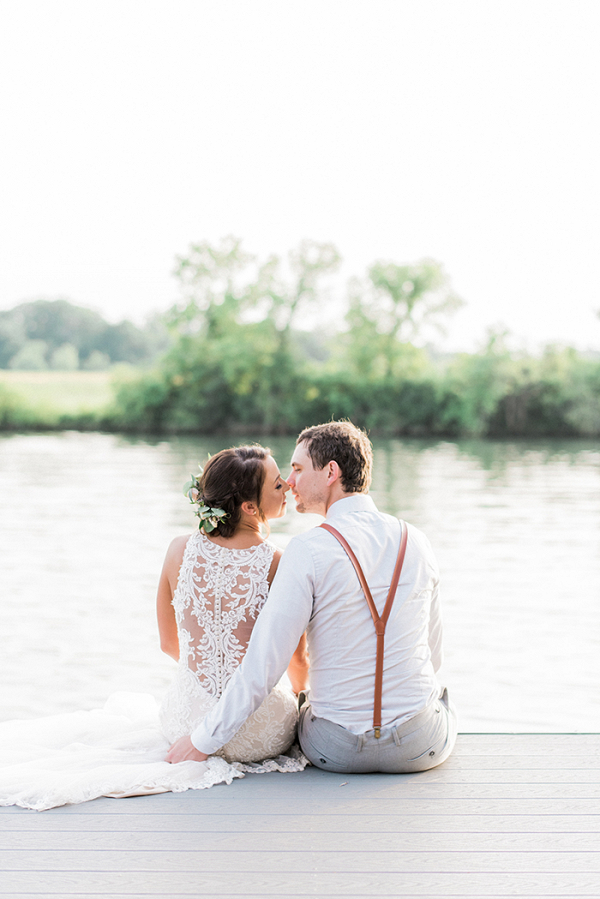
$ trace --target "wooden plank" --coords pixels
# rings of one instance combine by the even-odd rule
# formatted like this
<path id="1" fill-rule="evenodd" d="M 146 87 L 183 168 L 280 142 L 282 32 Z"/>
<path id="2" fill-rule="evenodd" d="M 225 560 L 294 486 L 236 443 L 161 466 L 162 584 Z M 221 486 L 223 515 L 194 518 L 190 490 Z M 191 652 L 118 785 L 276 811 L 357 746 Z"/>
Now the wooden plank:
<path id="1" fill-rule="evenodd" d="M 532 795 L 525 798 L 522 792 L 516 791 L 513 796 L 504 798 L 491 791 L 472 791 L 468 797 L 463 798 L 458 791 L 452 795 L 430 795 L 417 797 L 387 798 L 376 798 L 378 816 L 386 818 L 395 816 L 399 813 L 414 815 L 448 814 L 477 815 L 600 815 L 600 804 L 598 799 L 581 796 L 555 796 L 550 789 L 545 796 Z M 366 814 L 374 814 L 374 800 L 361 799 L 354 801 L 329 801 L 325 799 L 312 803 L 310 799 L 293 801 L 297 816 L 340 815 L 352 820 L 351 827 Z M 217 806 L 182 809 L 179 814 L 210 818 L 216 814 L 236 818 L 247 811 L 240 802 L 224 801 Z M 257 814 L 268 815 L 274 818 L 289 818 L 289 811 L 284 800 L 275 798 L 265 798 L 256 809 Z M 141 809 L 130 808 L 114 815 L 123 818 L 136 817 L 142 814 Z M 78 814 L 80 827 L 87 827 L 84 818 L 95 815 L 94 811 L 89 809 Z M 59 810 L 53 810 L 55 817 L 68 817 L 56 814 Z M 42 813 L 46 817 L 50 817 L 50 813 Z"/>
<path id="2" fill-rule="evenodd" d="M 577 733 L 567 733 L 563 732 L 549 733 L 544 732 L 536 733 L 517 732 L 487 733 L 460 733 L 457 738 L 457 747 L 462 748 L 472 745 L 476 747 L 484 745 L 491 746 L 502 744 L 515 747 L 528 746 L 539 744 L 546 748 L 552 746 L 562 745 L 578 751 L 585 746 L 596 745 L 600 742 L 600 731 L 595 732 Z"/>
<path id="3" fill-rule="evenodd" d="M 470 797 L 452 796 L 410 797 L 389 799 L 382 796 L 376 799 L 376 815 L 384 819 L 404 815 L 433 815 L 439 816 L 452 814 L 471 815 L 578 815 L 596 816 L 600 814 L 600 804 L 598 800 L 584 797 L 565 797 L 558 799 L 552 796 L 524 798 L 519 796 L 508 798 L 497 796 L 481 798 L 476 794 Z M 373 815 L 375 811 L 374 801 L 360 798 L 353 801 L 337 801 L 323 799 L 313 802 L 309 800 L 294 800 L 295 818 L 338 815 L 352 820 L 352 826 L 365 815 Z M 247 814 L 247 807 L 244 802 L 225 801 L 213 806 L 182 807 L 177 813 L 180 817 L 190 816 L 196 820 L 206 818 L 208 823 L 218 814 L 224 822 L 228 818 L 235 819 L 240 815 Z M 278 819 L 289 820 L 289 808 L 283 800 L 267 797 L 257 804 L 254 813 Z M 79 827 L 84 828 L 90 826 L 86 821 L 87 817 L 96 818 L 95 812 L 89 809 L 72 815 L 60 814 L 61 809 L 39 814 L 47 819 L 62 825 L 64 819 L 77 818 Z M 125 820 L 142 817 L 157 818 L 157 825 L 163 815 L 146 814 L 144 810 L 128 806 L 120 812 L 106 817 Z M 175 813 L 172 806 L 169 813 Z"/>
<path id="4" fill-rule="evenodd" d="M 555 851 L 559 852 L 600 851 L 600 832 L 572 832 L 516 831 L 486 832 L 481 830 L 431 829 L 425 832 L 416 832 L 409 830 L 382 830 L 376 826 L 370 829 L 306 832 L 301 833 L 301 839 L 296 831 L 288 829 L 281 832 L 244 832 L 243 851 L 263 852 L 267 849 L 274 852 L 294 851 L 318 852 L 349 851 L 353 852 L 370 851 L 463 851 L 467 848 L 474 852 L 485 850 L 502 851 Z M 0 851 L 13 853 L 16 865 L 17 853 L 98 850 L 109 852 L 147 851 L 175 853 L 192 851 L 201 853 L 231 849 L 233 837 L 231 831 L 165 831 L 161 829 L 153 832 L 144 831 L 122 832 L 107 831 L 103 832 L 13 832 L 0 835 Z"/>
<path id="5" fill-rule="evenodd" d="M 562 782 L 556 772 L 553 781 L 535 778 L 533 784 L 521 776 L 516 782 L 503 779 L 479 779 L 468 783 L 456 782 L 449 771 L 445 778 L 442 773 L 402 776 L 371 775 L 354 777 L 320 772 L 315 781 L 314 768 L 302 782 L 303 774 L 254 776 L 234 782 L 231 786 L 218 785 L 210 790 L 132 798 L 125 800 L 101 799 L 75 806 L 64 806 L 42 814 L 56 818 L 95 816 L 99 814 L 118 817 L 162 815 L 166 814 L 193 815 L 238 814 L 245 811 L 244 805 L 250 801 L 255 812 L 277 815 L 286 814 L 292 801 L 296 815 L 337 814 L 363 815 L 371 813 L 376 799 L 378 813 L 384 815 L 402 813 L 423 814 L 432 813 L 431 803 L 435 802 L 439 813 L 449 812 L 448 803 L 457 802 L 454 812 L 477 814 L 493 813 L 518 814 L 525 810 L 519 803 L 526 802 L 528 814 L 552 812 L 582 814 L 600 812 L 600 782 Z M 10 808 L 0 810 L 0 820 L 7 814 L 29 816 L 36 813 Z"/>
<path id="6" fill-rule="evenodd" d="M 570 755 L 563 751 L 558 755 L 546 756 L 542 753 L 521 753 L 503 754 L 490 752 L 449 758 L 443 764 L 420 774 L 429 775 L 438 773 L 451 774 L 457 772 L 516 770 L 540 771 L 548 775 L 570 770 L 577 771 L 590 771 L 600 777 L 600 746 L 597 753 L 593 752 L 588 755 Z"/>
<path id="7" fill-rule="evenodd" d="M 489 767 L 440 769 L 433 769 L 420 775 L 420 782 L 430 784 L 463 784 L 474 783 L 549 784 L 554 783 L 563 784 L 600 784 L 600 768 L 592 769 L 583 765 L 579 768 L 541 769 L 534 766 L 530 767 L 522 766 L 506 766 L 498 768 Z M 398 786 L 395 781 L 391 786 Z"/>
<path id="8" fill-rule="evenodd" d="M 402 899 L 420 899 L 425 896 L 429 899 L 456 899 L 462 897 L 488 895 L 494 897 L 525 896 L 529 899 L 544 899 L 553 894 L 537 892 L 533 893 L 510 892 L 485 894 L 480 892 L 467 894 L 466 890 L 459 893 L 406 892 L 401 888 L 393 895 Z M 69 899 L 88 899 L 99 896 L 110 895 L 110 899 L 131 899 L 136 896 L 141 899 L 149 893 L 111 893 L 68 893 Z M 290 885 L 286 893 L 269 893 L 269 899 L 290 899 L 290 896 L 306 897 L 325 896 L 319 889 L 298 893 L 295 886 Z M 28 893 L 18 892 L 18 899 L 64 899 L 64 892 L 54 893 Z M 262 893 L 247 892 L 252 889 L 251 885 L 241 892 L 229 892 L 214 894 L 219 899 L 238 899 L 242 896 L 260 897 L 266 895 Z M 388 895 L 378 890 L 374 893 L 357 893 L 353 891 L 348 893 L 332 893 L 326 894 L 346 899 L 371 899 L 372 896 Z M 564 899 L 586 896 L 597 896 L 597 893 L 570 892 L 554 894 Z M 190 893 L 170 892 L 164 895 L 170 899 L 183 899 L 190 896 Z"/>
<path id="9" fill-rule="evenodd" d="M 585 755 L 577 756 L 570 756 L 565 754 L 555 755 L 547 758 L 535 754 L 527 755 L 523 753 L 517 753 L 509 755 L 502 755 L 491 753 L 485 754 L 455 757 L 451 757 L 441 765 L 427 773 L 438 773 L 469 772 L 505 770 L 522 770 L 537 771 L 548 774 L 570 770 L 577 771 L 592 772 L 596 776 L 600 776 L 600 752 L 589 757 Z"/>
<path id="10" fill-rule="evenodd" d="M 27 875 L 9 872 L 4 876 L 1 895 L 16 897 L 28 892 L 43 896 L 69 897 L 73 894 L 113 896 L 117 893 L 123 896 L 199 896 L 220 897 L 226 894 L 248 897 L 275 897 L 287 899 L 291 896 L 338 897 L 349 899 L 360 896 L 428 896 L 438 893 L 446 897 L 499 896 L 557 897 L 598 896 L 598 875 L 575 873 L 559 875 L 552 873 L 516 874 L 510 871 L 496 874 L 426 872 L 412 873 L 362 873 L 297 871 L 292 873 L 261 873 L 250 879 L 242 872 L 198 875 L 193 877 L 186 873 L 174 871 L 168 873 L 120 872 L 98 872 L 72 873 L 54 872 Z"/>
<path id="11" fill-rule="evenodd" d="M 420 799 L 429 799 L 442 801 L 453 798 L 468 799 L 478 798 L 483 799 L 491 798 L 504 800 L 513 798 L 526 799 L 540 799 L 547 798 L 600 800 L 600 778 L 586 780 L 579 778 L 553 779 L 529 778 L 524 774 L 515 779 L 511 778 L 484 777 L 472 778 L 428 778 L 399 781 L 395 779 L 386 783 L 373 782 L 369 789 L 355 790 L 349 780 L 323 786 L 321 790 L 314 791 L 308 790 L 300 794 L 281 793 L 281 802 L 292 800 L 300 804 L 299 811 L 304 812 L 308 803 L 315 805 L 378 801 L 383 800 L 389 807 L 393 802 Z M 226 804 L 239 806 L 241 795 L 219 797 L 219 808 Z M 273 797 L 273 791 L 252 794 L 252 801 L 270 802 Z M 232 785 L 228 788 L 233 794 L 237 787 Z"/>
<path id="12" fill-rule="evenodd" d="M 454 753 L 459 752 L 462 757 L 489 753 L 514 755 L 523 753 L 532 754 L 538 749 L 546 754 L 564 754 L 567 747 L 569 754 L 583 756 L 597 751 L 600 746 L 600 734 L 578 734 L 574 735 L 562 734 L 551 735 L 541 734 L 509 734 L 507 735 L 490 735 L 488 740 L 485 735 L 473 735 L 469 738 L 463 736 L 458 739 Z"/>
<path id="13" fill-rule="evenodd" d="M 331 851 L 313 851 L 309 854 L 300 848 L 276 852 L 266 848 L 262 852 L 239 847 L 220 850 L 166 852 L 146 851 L 104 851 L 86 850 L 57 852 L 53 850 L 29 852 L 0 851 L 0 869 L 4 872 L 116 872 L 167 873 L 173 870 L 182 875 L 217 874 L 229 871 L 254 875 L 287 871 L 291 873 L 403 873 L 428 872 L 432 873 L 471 872 L 496 874 L 505 872 L 524 873 L 597 874 L 600 882 L 600 856 L 597 852 L 519 851 L 469 851 L 466 844 L 462 851 L 407 850 Z"/>
<path id="14" fill-rule="evenodd" d="M 306 885 L 300 893 L 296 882 L 289 882 L 284 891 L 270 892 L 255 892 L 251 884 L 245 883 L 234 892 L 226 891 L 211 894 L 217 899 L 241 899 L 241 897 L 258 897 L 267 896 L 271 899 L 290 899 L 290 896 L 307 897 L 339 897 L 339 899 L 370 899 L 374 896 L 391 896 L 406 899 L 420 899 L 425 896 L 429 899 L 453 899 L 472 896 L 493 898 L 514 896 L 525 897 L 529 899 L 545 899 L 551 895 L 565 899 L 587 896 L 597 897 L 598 893 L 592 889 L 582 892 L 577 886 L 565 892 L 561 884 L 562 892 L 544 891 L 544 885 L 539 883 L 536 892 L 530 892 L 528 887 L 526 892 L 521 892 L 520 883 L 506 888 L 504 892 L 484 892 L 480 890 L 472 893 L 470 881 L 461 879 L 462 883 L 458 883 L 459 893 L 438 892 L 433 893 L 426 888 L 421 887 L 419 892 L 410 884 L 406 892 L 402 880 L 393 893 L 383 892 L 376 887 L 368 892 L 357 892 L 353 889 L 344 893 L 340 892 L 323 892 L 318 885 Z M 205 894 L 197 892 L 203 888 L 202 882 L 195 891 L 174 892 L 170 889 L 166 892 L 114 892 L 111 886 L 109 893 L 102 891 L 88 892 L 64 892 L 62 888 L 54 892 L 25 892 L 21 891 L 10 895 L 22 899 L 63 899 L 67 896 L 71 899 L 91 899 L 89 897 L 108 896 L 112 899 L 133 899 L 131 897 L 160 896 L 164 899 L 181 899 L 192 896 L 197 897 Z"/>
<path id="15" fill-rule="evenodd" d="M 579 799 L 594 802 L 600 812 L 600 783 L 572 783 L 548 782 L 536 783 L 482 782 L 468 783 L 428 782 L 423 781 L 391 785 L 381 788 L 379 793 L 373 791 L 368 799 L 384 800 L 387 806 L 396 800 L 401 802 L 429 799 L 442 802 L 452 799 L 462 800 L 479 799 L 489 799 L 506 801 L 511 799 L 528 800 L 550 799 L 561 800 Z M 366 801 L 361 794 L 358 801 L 362 802 Z"/>
<path id="16" fill-rule="evenodd" d="M 56 818 L 47 813 L 27 815 L 0 816 L 1 841 L 10 833 L 63 834 L 66 845 L 72 833 L 103 833 L 126 834 L 132 832 L 143 834 L 172 832 L 178 834 L 226 833 L 231 834 L 296 832 L 298 838 L 311 833 L 348 833 L 358 829 L 369 832 L 389 832 L 439 833 L 448 831 L 502 833 L 600 833 L 600 815 L 550 814 L 459 814 L 453 811 L 440 815 L 433 806 L 428 813 L 415 815 L 410 813 L 381 816 L 372 812 L 361 816 L 360 821 L 349 821 L 349 815 L 267 815 L 242 812 L 235 816 L 227 815 L 202 816 L 170 814 L 162 816 L 123 816 L 89 815 L 82 821 L 76 816 Z"/>

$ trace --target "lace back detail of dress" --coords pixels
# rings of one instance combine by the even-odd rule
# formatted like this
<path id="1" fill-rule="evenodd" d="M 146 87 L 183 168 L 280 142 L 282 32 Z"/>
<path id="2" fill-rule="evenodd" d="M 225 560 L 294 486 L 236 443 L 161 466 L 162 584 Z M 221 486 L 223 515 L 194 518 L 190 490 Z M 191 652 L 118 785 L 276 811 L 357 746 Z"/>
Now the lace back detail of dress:
<path id="1" fill-rule="evenodd" d="M 268 592 L 267 576 L 273 559 L 274 547 L 268 542 L 248 549 L 235 550 L 215 544 L 198 531 L 188 540 L 173 601 L 180 644 L 180 663 L 196 676 L 199 684 L 214 698 L 218 699 L 245 654 L 256 619 L 267 598 Z"/>

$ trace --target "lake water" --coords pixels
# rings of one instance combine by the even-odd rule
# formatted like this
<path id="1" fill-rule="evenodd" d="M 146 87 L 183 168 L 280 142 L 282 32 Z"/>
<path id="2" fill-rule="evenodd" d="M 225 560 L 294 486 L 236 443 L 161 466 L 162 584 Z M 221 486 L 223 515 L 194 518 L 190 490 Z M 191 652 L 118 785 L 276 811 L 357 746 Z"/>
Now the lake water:
<path id="1" fill-rule="evenodd" d="M 476 441 L 460 442 L 376 441 L 373 496 L 381 509 L 402 517 L 427 532 L 438 558 L 442 574 L 446 653 L 443 677 L 458 707 L 462 732 L 527 731 L 531 732 L 600 731 L 600 448 L 591 442 L 508 443 Z M 232 441 L 218 438 L 145 441 L 100 434 L 67 433 L 46 435 L 3 435 L 0 439 L 0 587 L 2 626 L 0 720 L 99 706 L 113 690 L 147 691 L 160 697 L 173 673 L 175 664 L 158 650 L 154 616 L 155 589 L 166 547 L 175 535 L 194 529 L 196 520 L 180 488 L 200 461 Z M 285 519 L 273 524 L 272 539 L 283 548 L 292 535 L 322 520 L 290 511 Z M 285 474 L 294 441 L 275 437 L 268 442 Z"/>

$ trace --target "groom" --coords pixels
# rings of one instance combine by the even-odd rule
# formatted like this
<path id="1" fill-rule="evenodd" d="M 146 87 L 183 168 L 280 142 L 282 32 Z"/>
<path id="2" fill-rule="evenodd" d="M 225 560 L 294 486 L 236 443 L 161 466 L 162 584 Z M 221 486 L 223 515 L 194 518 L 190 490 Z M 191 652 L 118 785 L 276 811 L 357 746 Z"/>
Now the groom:
<path id="1" fill-rule="evenodd" d="M 443 762 L 451 752 L 456 738 L 456 713 L 435 675 L 442 662 L 442 636 L 437 565 L 427 538 L 413 526 L 408 526 L 406 553 L 385 632 L 380 728 L 374 718 L 374 691 L 377 636 L 365 594 L 345 549 L 333 534 L 318 526 L 292 539 L 283 555 L 267 601 L 254 628 L 247 653 L 216 706 L 189 737 L 181 737 L 170 749 L 166 761 L 203 760 L 230 740 L 282 676 L 305 630 L 308 638 L 311 690 L 300 711 L 299 738 L 302 751 L 315 766 L 340 773 L 388 772 L 401 773 L 426 770 Z M 358 559 L 379 614 L 383 611 L 396 563 L 402 530 L 398 519 L 379 512 L 369 494 L 373 452 L 366 434 L 348 422 L 333 422 L 305 429 L 298 437 L 288 480 L 299 511 L 319 514 L 344 537 Z"/>

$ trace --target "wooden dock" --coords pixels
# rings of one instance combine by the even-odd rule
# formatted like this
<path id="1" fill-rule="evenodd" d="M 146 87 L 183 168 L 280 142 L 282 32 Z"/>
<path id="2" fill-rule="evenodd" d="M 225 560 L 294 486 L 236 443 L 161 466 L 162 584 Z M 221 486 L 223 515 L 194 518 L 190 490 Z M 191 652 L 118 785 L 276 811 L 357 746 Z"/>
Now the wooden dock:
<path id="1" fill-rule="evenodd" d="M 0 808 L 0 896 L 24 899 L 99 897 L 122 899 L 133 897 L 195 897 L 229 899 L 244 897 L 345 897 L 509 897 L 600 897 L 600 735 L 484 735 L 460 735 L 454 755 L 442 767 L 420 774 L 342 776 L 310 768 L 299 774 L 257 775 L 202 791 L 118 800 L 104 799 L 40 813 L 14 808 Z"/>

